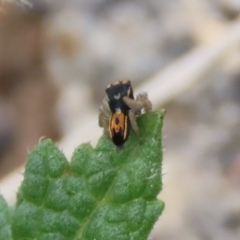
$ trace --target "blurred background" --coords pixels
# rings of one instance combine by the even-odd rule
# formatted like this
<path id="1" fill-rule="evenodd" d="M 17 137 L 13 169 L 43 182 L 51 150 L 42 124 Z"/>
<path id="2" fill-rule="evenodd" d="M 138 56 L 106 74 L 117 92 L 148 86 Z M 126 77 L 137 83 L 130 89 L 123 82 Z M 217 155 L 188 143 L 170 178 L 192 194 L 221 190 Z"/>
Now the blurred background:
<path id="1" fill-rule="evenodd" d="M 49 1 L 26 1 L 0 0 L 0 191 L 10 204 L 14 204 L 16 191 L 21 181 L 27 154 L 43 137 L 54 139 L 69 159 L 76 146 L 83 142 L 90 141 L 95 144 L 102 131 L 98 126 L 98 110 L 105 93 L 105 87 L 114 80 L 126 78 L 131 79 L 135 92 L 147 91 L 155 109 L 165 108 L 167 112 L 163 132 L 164 157 L 163 168 L 163 179 L 164 187 L 158 198 L 166 202 L 166 208 L 150 235 L 150 240 L 235 240 L 240 238 L 240 41 L 240 0 L 234 0 L 135 0 Z"/>

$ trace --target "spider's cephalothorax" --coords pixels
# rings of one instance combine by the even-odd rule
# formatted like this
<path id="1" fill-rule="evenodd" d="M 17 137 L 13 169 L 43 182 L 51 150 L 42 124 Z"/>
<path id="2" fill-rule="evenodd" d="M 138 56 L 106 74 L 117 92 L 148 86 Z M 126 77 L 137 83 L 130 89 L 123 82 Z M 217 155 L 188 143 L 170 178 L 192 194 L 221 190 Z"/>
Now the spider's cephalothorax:
<path id="1" fill-rule="evenodd" d="M 114 143 L 117 147 L 121 147 L 124 144 L 128 137 L 130 129 L 130 125 L 138 134 L 138 127 L 136 121 L 135 115 L 141 114 L 141 110 L 150 111 L 152 107 L 151 102 L 149 101 L 146 93 L 142 93 L 138 95 L 136 99 L 134 99 L 132 86 L 130 80 L 123 80 L 121 81 L 116 81 L 113 83 L 108 85 L 106 89 L 106 96 L 103 101 L 103 104 L 100 110 L 99 117 L 99 126 L 104 128 L 104 132 L 108 138 L 111 138 Z"/>

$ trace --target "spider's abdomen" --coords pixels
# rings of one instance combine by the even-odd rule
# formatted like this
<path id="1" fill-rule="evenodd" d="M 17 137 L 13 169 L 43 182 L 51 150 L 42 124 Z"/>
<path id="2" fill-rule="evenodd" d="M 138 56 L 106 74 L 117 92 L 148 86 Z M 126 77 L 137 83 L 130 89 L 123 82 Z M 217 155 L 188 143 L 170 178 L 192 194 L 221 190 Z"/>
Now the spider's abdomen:
<path id="1" fill-rule="evenodd" d="M 111 115 L 111 117 L 109 121 L 109 128 L 110 136 L 112 140 L 116 146 L 122 146 L 127 139 L 128 138 L 130 125 L 129 119 L 127 114 L 125 114 L 119 110 Z"/>

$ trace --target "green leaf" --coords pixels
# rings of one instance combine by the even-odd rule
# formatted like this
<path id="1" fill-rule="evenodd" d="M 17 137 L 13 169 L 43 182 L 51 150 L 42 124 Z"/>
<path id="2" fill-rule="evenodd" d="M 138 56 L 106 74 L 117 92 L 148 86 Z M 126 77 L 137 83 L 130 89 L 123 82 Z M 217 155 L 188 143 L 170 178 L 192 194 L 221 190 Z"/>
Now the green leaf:
<path id="1" fill-rule="evenodd" d="M 152 112 L 141 116 L 137 119 L 141 135 L 141 145 L 138 137 L 132 130 L 127 142 L 121 150 L 117 151 L 113 143 L 103 136 L 94 150 L 89 143 L 83 144 L 76 149 L 72 157 L 71 163 L 68 162 L 62 152 L 49 140 L 40 143 L 29 156 L 26 167 L 23 182 L 19 190 L 17 204 L 13 218 L 12 231 L 14 240 L 28 240 L 32 239 L 45 240 L 146 240 L 154 224 L 160 215 L 164 207 L 164 203 L 156 198 L 162 187 L 161 174 L 162 151 L 161 144 L 161 131 L 164 112 Z"/>
<path id="2" fill-rule="evenodd" d="M 6 202 L 2 196 L 0 194 L 0 239 L 9 240 L 13 239 L 12 238 L 11 229 L 11 221 L 12 209 L 9 208 Z"/>

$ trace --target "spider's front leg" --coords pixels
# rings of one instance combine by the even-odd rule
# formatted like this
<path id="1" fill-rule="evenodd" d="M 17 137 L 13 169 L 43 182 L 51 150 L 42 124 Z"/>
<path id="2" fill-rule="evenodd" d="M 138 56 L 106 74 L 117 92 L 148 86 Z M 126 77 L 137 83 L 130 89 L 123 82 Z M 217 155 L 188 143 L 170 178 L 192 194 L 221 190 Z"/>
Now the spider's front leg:
<path id="1" fill-rule="evenodd" d="M 147 93 L 143 92 L 145 93 L 142 93 L 138 94 L 136 99 L 133 99 L 127 96 L 123 97 L 123 101 L 128 105 L 130 109 L 128 114 L 130 121 L 131 125 L 133 129 L 140 138 L 140 144 L 141 142 L 141 138 L 139 134 L 139 129 L 136 120 L 136 115 L 140 115 L 143 108 L 145 112 L 148 112 L 152 110 L 152 105 L 148 97 Z"/>
<path id="2" fill-rule="evenodd" d="M 142 108 L 143 110 L 143 103 L 140 101 L 135 100 L 137 99 L 133 99 L 127 96 L 123 97 L 123 99 L 124 103 L 128 106 L 135 115 L 140 115 L 141 113 Z"/>
<path id="3" fill-rule="evenodd" d="M 148 96 L 146 92 L 144 92 L 137 95 L 136 99 L 134 99 L 127 97 L 128 96 L 123 97 L 123 100 L 130 108 L 136 115 L 140 115 L 141 114 L 141 110 L 144 109 L 145 112 L 148 112 L 152 110 L 152 104 L 148 98 Z"/>
<path id="4" fill-rule="evenodd" d="M 104 98 L 103 101 L 102 105 L 99 111 L 99 117 L 98 115 L 99 121 L 99 126 L 103 128 L 103 131 L 106 137 L 110 139 L 111 139 L 109 129 L 109 120 L 111 116 L 111 113 L 108 102 L 106 98 Z"/>
<path id="5" fill-rule="evenodd" d="M 139 129 L 137 124 L 136 117 L 135 113 L 131 110 L 129 110 L 128 114 L 131 126 L 138 136 L 139 136 Z"/>
<path id="6" fill-rule="evenodd" d="M 138 94 L 136 98 L 136 101 L 140 104 L 142 105 L 142 110 L 143 108 L 145 112 L 148 112 L 152 110 L 152 104 L 148 98 L 148 96 L 146 92 L 144 92 L 139 94 Z"/>
<path id="7" fill-rule="evenodd" d="M 132 129 L 134 130 L 137 135 L 139 139 L 140 145 L 142 142 L 142 141 L 141 137 L 139 133 L 139 129 L 136 119 L 136 114 L 131 110 L 129 110 L 128 115 Z"/>

